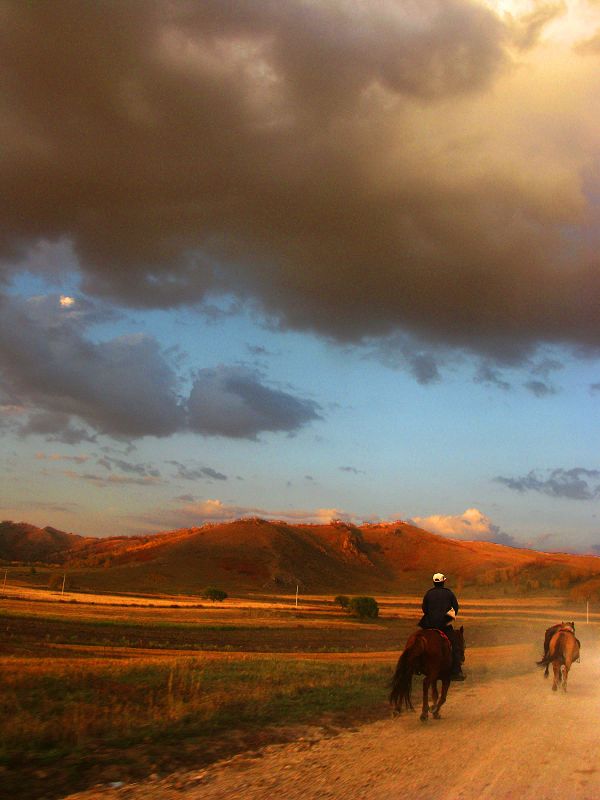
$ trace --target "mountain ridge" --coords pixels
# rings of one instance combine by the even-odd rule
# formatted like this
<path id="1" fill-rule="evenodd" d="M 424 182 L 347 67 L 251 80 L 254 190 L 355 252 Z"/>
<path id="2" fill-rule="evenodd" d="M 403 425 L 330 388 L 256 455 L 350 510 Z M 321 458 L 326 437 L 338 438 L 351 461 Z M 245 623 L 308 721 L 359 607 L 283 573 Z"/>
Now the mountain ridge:
<path id="1" fill-rule="evenodd" d="M 400 593 L 421 588 L 436 570 L 446 572 L 454 586 L 501 590 L 505 584 L 519 590 L 590 591 L 600 587 L 600 557 L 594 556 L 542 552 L 487 542 L 454 540 L 434 534 L 403 521 L 355 526 L 338 520 L 325 524 L 295 524 L 255 517 L 137 536 L 85 537 L 48 527 L 40 529 L 26 523 L 0 522 L 0 560 L 59 566 L 68 571 L 79 587 L 97 591 L 119 590 L 196 593 L 208 584 L 219 585 L 230 593 L 254 591 L 293 591 L 298 585 L 303 591 Z"/>

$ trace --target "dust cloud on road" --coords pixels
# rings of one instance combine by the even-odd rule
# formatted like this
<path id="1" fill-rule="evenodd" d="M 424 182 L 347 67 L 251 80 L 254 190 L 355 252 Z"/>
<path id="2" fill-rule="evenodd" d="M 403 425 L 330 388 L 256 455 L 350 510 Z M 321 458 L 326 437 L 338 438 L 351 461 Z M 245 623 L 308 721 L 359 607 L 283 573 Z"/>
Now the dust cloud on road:
<path id="1" fill-rule="evenodd" d="M 408 712 L 395 719 L 387 719 L 328 737 L 319 729 L 310 729 L 302 739 L 290 744 L 269 746 L 251 754 L 239 755 L 201 771 L 181 773 L 124 786 L 96 788 L 69 796 L 69 800 L 235 800 L 390 800 L 397 798 L 425 800 L 528 800 L 596 800 L 600 795 L 600 655 L 582 645 L 582 663 L 572 666 L 567 693 L 551 691 L 551 679 L 544 680 L 541 669 L 532 664 L 531 674 L 476 684 L 474 680 L 452 686 L 440 721 L 419 722 L 418 712 Z M 420 682 L 416 680 L 412 696 L 418 706 Z"/>

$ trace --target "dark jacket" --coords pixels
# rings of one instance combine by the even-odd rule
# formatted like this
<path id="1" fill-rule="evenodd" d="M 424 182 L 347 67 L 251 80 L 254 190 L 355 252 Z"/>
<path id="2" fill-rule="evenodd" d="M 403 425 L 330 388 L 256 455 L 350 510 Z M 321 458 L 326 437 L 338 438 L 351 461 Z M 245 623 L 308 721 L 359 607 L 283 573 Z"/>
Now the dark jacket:
<path id="1" fill-rule="evenodd" d="M 452 590 L 440 585 L 441 586 L 434 586 L 428 590 L 423 599 L 422 604 L 423 616 L 418 625 L 423 628 L 434 628 L 443 629 L 448 625 L 451 620 L 447 617 L 447 613 L 452 607 L 457 614 L 459 607 L 457 599 Z"/>

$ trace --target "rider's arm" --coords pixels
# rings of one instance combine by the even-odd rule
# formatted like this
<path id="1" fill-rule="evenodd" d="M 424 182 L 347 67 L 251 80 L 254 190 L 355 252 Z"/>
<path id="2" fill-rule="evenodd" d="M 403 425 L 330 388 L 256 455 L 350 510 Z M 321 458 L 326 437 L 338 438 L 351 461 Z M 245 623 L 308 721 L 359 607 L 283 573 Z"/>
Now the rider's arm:
<path id="1" fill-rule="evenodd" d="M 459 609 L 459 605 L 456 597 L 452 591 L 450 589 L 451 595 L 452 607 L 457 614 L 458 614 Z"/>
<path id="2" fill-rule="evenodd" d="M 428 596 L 429 592 L 427 592 L 424 596 L 422 602 L 422 609 L 423 613 L 427 613 L 428 609 Z"/>

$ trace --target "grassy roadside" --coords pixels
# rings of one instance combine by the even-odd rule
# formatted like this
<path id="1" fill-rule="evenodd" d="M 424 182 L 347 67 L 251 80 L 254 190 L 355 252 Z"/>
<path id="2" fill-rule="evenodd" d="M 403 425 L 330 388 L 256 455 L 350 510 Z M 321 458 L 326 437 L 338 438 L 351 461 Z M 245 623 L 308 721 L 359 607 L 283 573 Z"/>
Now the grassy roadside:
<path id="1" fill-rule="evenodd" d="M 266 625 L 263 609 L 247 617 L 215 619 L 215 610 L 189 612 L 198 616 L 189 624 L 183 611 L 155 609 L 148 618 L 136 608 L 124 618 L 122 609 L 97 610 L 76 606 L 37 606 L 35 610 L 21 604 L 0 608 L 0 794 L 15 800 L 52 799 L 95 784 L 140 779 L 154 773 L 165 774 L 181 768 L 198 768 L 221 757 L 304 735 L 305 726 L 328 726 L 333 729 L 388 715 L 387 692 L 394 662 L 416 621 L 389 614 L 372 623 L 350 622 L 340 614 L 324 623 L 314 615 L 287 623 L 276 609 Z M 496 678 L 504 679 L 534 670 L 546 625 L 537 606 L 528 609 L 529 619 L 486 617 L 466 621 L 468 687 Z M 578 627 L 585 648 L 600 641 L 600 631 Z M 421 680 L 415 678 L 414 699 L 418 701 Z M 86 645 L 99 648 L 93 653 L 85 650 Z"/>
<path id="2" fill-rule="evenodd" d="M 0 779 L 6 794 L 16 800 L 55 796 L 100 782 L 126 780 L 187 765 L 199 766 L 231 752 L 286 737 L 291 726 L 328 720 L 338 725 L 384 713 L 390 665 L 333 663 L 304 660 L 286 661 L 271 658 L 206 661 L 195 658 L 164 663 L 97 661 L 31 664 L 17 671 L 2 670 L 3 691 L 0 706 Z"/>
<path id="3" fill-rule="evenodd" d="M 53 798 L 99 783 L 134 780 L 155 773 L 168 773 L 180 768 L 196 768 L 230 754 L 299 736 L 299 726 L 325 724 L 331 729 L 382 717 L 388 714 L 387 693 L 395 659 L 358 663 L 342 660 L 287 659 L 259 654 L 215 660 L 195 656 L 160 660 L 153 658 L 120 661 L 108 658 L 30 660 L 8 659 L 0 664 L 0 678 L 3 688 L 0 704 L 0 783 L 13 800 Z M 470 685 L 531 671 L 533 661 L 527 647 L 475 648 L 467 662 Z M 414 697 L 418 704 L 420 680 L 415 678 Z"/>

